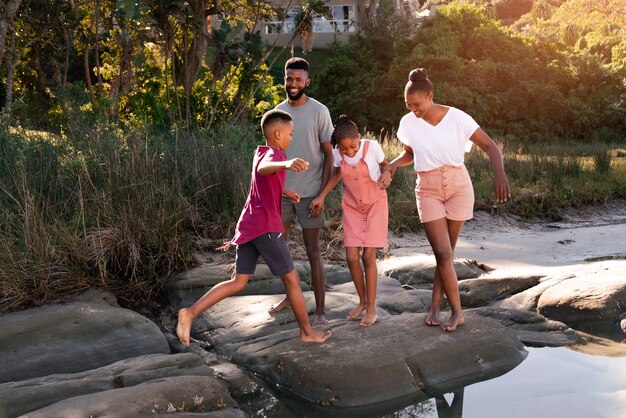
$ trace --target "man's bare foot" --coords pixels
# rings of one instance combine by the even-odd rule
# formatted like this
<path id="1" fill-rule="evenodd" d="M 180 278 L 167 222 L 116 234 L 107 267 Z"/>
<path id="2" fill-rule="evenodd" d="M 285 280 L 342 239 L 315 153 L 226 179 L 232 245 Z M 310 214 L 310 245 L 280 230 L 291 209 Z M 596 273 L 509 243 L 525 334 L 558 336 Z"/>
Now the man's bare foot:
<path id="1" fill-rule="evenodd" d="M 452 314 L 449 320 L 442 324 L 441 323 L 441 327 L 444 331 L 451 332 L 455 331 L 459 325 L 463 325 L 464 323 L 464 319 L 461 313 L 457 314 Z"/>
<path id="2" fill-rule="evenodd" d="M 439 312 L 431 311 L 430 310 L 427 317 L 425 320 L 426 325 L 431 326 L 436 326 L 440 325 L 440 322 L 438 316 L 439 316 Z"/>
<path id="3" fill-rule="evenodd" d="M 188 308 L 184 308 L 179 311 L 178 316 L 178 322 L 176 330 L 177 335 L 180 341 L 187 347 L 189 347 L 190 341 L 190 332 L 192 323 L 194 318 Z"/>
<path id="4" fill-rule="evenodd" d="M 361 303 L 352 311 L 347 315 L 347 319 L 349 320 L 353 320 L 357 319 L 366 308 L 366 304 L 365 303 Z"/>
<path id="5" fill-rule="evenodd" d="M 324 314 L 315 314 L 315 317 L 313 322 L 313 326 L 323 325 L 328 323 L 328 321 Z"/>
<path id="6" fill-rule="evenodd" d="M 331 331 L 319 331 L 312 329 L 309 334 L 305 334 L 302 332 L 300 333 L 300 337 L 302 341 L 307 342 L 315 342 L 319 343 L 323 342 L 331 336 Z"/>
<path id="7" fill-rule="evenodd" d="M 361 319 L 360 325 L 364 327 L 368 327 L 372 326 L 376 322 L 378 318 L 377 314 L 376 309 L 373 309 L 372 312 L 366 312 L 366 314 L 362 320 Z"/>
<path id="8" fill-rule="evenodd" d="M 270 310 L 269 308 L 268 312 L 270 315 L 278 312 L 281 311 L 290 306 L 289 302 L 287 298 L 284 299 L 278 303 L 271 305 Z"/>

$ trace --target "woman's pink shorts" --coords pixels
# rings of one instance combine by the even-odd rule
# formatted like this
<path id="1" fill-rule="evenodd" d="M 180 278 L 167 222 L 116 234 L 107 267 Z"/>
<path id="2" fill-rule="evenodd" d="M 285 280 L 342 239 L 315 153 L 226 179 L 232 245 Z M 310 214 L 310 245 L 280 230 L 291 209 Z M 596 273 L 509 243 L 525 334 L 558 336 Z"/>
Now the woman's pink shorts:
<path id="1" fill-rule="evenodd" d="M 443 218 L 451 220 L 464 221 L 473 218 L 474 192 L 470 176 L 464 165 L 458 167 L 445 165 L 430 171 L 418 172 L 417 183 L 415 191 L 418 212 L 422 223 L 428 222 Z"/>

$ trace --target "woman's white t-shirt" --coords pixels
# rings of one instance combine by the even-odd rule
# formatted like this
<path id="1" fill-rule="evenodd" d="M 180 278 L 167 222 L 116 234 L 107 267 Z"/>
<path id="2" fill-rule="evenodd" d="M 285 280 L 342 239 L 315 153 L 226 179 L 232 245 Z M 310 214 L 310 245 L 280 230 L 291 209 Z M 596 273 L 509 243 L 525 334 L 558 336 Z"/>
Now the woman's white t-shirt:
<path id="1" fill-rule="evenodd" d="M 385 160 L 385 155 L 379 143 L 375 141 L 366 139 L 361 139 L 359 149 L 353 158 L 344 154 L 344 158 L 347 163 L 351 165 L 355 165 L 359 163 L 363 153 L 364 141 L 369 141 L 368 152 L 364 159 L 365 162 L 368 167 L 370 175 L 373 181 L 378 181 L 381 174 L 379 163 Z M 342 157 L 338 148 L 333 148 L 334 166 L 339 168 Z"/>
<path id="2" fill-rule="evenodd" d="M 473 143 L 469 139 L 479 126 L 471 116 L 456 108 L 450 106 L 448 111 L 435 127 L 412 113 L 406 114 L 400 121 L 397 137 L 402 143 L 412 148 L 414 155 L 414 167 L 416 171 L 429 171 L 445 165 L 454 166 L 462 166 L 464 161 L 464 153 L 470 151 Z"/>

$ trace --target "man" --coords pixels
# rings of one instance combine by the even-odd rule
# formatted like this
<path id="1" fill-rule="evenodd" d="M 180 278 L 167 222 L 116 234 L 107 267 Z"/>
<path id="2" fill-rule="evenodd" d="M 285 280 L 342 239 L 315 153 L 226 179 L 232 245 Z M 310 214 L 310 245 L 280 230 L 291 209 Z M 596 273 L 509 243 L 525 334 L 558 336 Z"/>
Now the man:
<path id="1" fill-rule="evenodd" d="M 294 126 L 293 140 L 287 152 L 287 159 L 300 158 L 309 162 L 309 169 L 298 173 L 292 172 L 287 173 L 285 188 L 293 191 L 301 197 L 297 204 L 285 196 L 282 201 L 282 216 L 286 240 L 293 222 L 296 218 L 302 227 L 303 239 L 310 265 L 312 282 L 316 305 L 314 325 L 324 324 L 328 322 L 325 316 L 325 275 L 320 246 L 321 228 L 324 222 L 323 211 L 311 209 L 311 202 L 319 193 L 330 177 L 333 163 L 332 148 L 330 141 L 333 128 L 329 111 L 323 104 L 306 95 L 306 89 L 310 84 L 310 71 L 308 62 L 302 58 L 292 57 L 285 63 L 285 86 L 287 99 L 275 107 L 292 115 Z M 286 299 L 271 307 L 269 312 L 273 313 L 282 310 L 289 304 Z"/>

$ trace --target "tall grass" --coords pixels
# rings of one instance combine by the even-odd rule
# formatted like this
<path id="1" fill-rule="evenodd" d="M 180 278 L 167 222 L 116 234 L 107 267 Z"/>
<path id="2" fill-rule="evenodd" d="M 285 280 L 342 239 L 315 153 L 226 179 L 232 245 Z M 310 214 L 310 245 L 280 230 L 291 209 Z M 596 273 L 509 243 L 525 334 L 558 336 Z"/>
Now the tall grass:
<path id="1" fill-rule="evenodd" d="M 99 126 L 85 128 L 79 137 L 67 137 L 17 130 L 2 126 L 0 132 L 0 312 L 39 304 L 73 294 L 91 286 L 97 286 L 114 292 L 123 304 L 132 305 L 159 299 L 165 279 L 172 273 L 194 262 L 192 255 L 198 248 L 198 237 L 218 239 L 228 235 L 246 198 L 253 150 L 259 140 L 255 128 L 232 128 L 206 135 L 188 132 L 177 132 L 165 135 L 150 135 L 143 132 L 124 133 Z"/>

